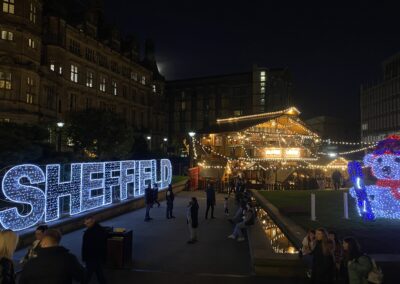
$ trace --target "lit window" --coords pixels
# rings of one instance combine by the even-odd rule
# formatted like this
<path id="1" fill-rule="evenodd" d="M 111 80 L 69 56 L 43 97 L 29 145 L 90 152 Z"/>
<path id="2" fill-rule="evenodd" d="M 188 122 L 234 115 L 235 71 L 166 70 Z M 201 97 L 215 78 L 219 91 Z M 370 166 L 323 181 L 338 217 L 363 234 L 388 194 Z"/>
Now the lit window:
<path id="1" fill-rule="evenodd" d="M 31 104 L 35 103 L 34 102 L 35 90 L 35 83 L 33 78 L 29 77 L 27 77 L 27 82 L 26 99 L 26 103 Z"/>
<path id="2" fill-rule="evenodd" d="M 3 31 L 5 30 L 1 31 L 1 39 L 4 40 L 13 41 L 13 33 L 9 31 Z"/>
<path id="3" fill-rule="evenodd" d="M 260 74 L 260 80 L 261 82 L 265 82 L 266 80 L 266 72 L 265 71 L 261 71 Z"/>
<path id="4" fill-rule="evenodd" d="M 106 92 L 106 78 L 104 77 L 100 77 L 100 83 L 99 87 L 100 91 L 105 92 Z"/>
<path id="5" fill-rule="evenodd" d="M 61 75 L 62 74 L 62 70 L 63 70 L 62 66 L 59 66 L 59 74 Z"/>
<path id="6" fill-rule="evenodd" d="M 368 130 L 368 123 L 363 123 L 362 126 L 362 130 Z"/>
<path id="7" fill-rule="evenodd" d="M 141 84 L 144 85 L 146 84 L 146 80 L 145 76 L 142 76 L 141 79 Z"/>
<path id="8" fill-rule="evenodd" d="M 241 116 L 243 112 L 242 110 L 235 110 L 234 112 L 234 116 Z"/>
<path id="9" fill-rule="evenodd" d="M 12 87 L 11 74 L 10 72 L 6 72 L 0 71 L 0 89 L 5 89 L 10 90 Z"/>
<path id="10" fill-rule="evenodd" d="M 11 14 L 14 14 L 15 9 L 14 0 L 3 0 L 3 12 Z"/>
<path id="11" fill-rule="evenodd" d="M 153 83 L 152 88 L 153 93 L 156 93 L 156 85 L 154 84 Z"/>
<path id="12" fill-rule="evenodd" d="M 34 40 L 30 38 L 28 40 L 28 46 L 33 49 L 37 48 L 36 47 L 36 45 L 35 40 Z"/>
<path id="13" fill-rule="evenodd" d="M 131 79 L 135 81 L 139 80 L 138 79 L 138 77 L 137 73 L 133 72 L 131 72 Z"/>
<path id="14" fill-rule="evenodd" d="M 55 64 L 53 63 L 50 64 L 50 69 L 51 71 L 55 71 Z"/>
<path id="15" fill-rule="evenodd" d="M 36 23 L 36 7 L 31 1 L 30 8 L 30 21 L 34 23 Z"/>
<path id="16" fill-rule="evenodd" d="M 116 97 L 117 93 L 117 82 L 116 81 L 112 81 L 113 95 L 115 95 Z"/>
<path id="17" fill-rule="evenodd" d="M 87 79 L 86 86 L 91 88 L 93 87 L 94 73 L 90 71 L 87 71 Z"/>
<path id="18" fill-rule="evenodd" d="M 76 84 L 78 81 L 78 66 L 77 66 L 73 64 L 71 64 L 71 81 L 75 82 Z"/>

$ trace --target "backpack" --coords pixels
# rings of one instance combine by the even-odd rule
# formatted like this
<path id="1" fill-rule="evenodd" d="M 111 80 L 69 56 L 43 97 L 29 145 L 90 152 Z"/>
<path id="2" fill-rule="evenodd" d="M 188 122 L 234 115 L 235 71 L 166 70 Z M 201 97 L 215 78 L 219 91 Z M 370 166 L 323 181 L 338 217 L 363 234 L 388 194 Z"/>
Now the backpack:
<path id="1" fill-rule="evenodd" d="M 372 268 L 370 272 L 368 273 L 367 280 L 370 283 L 376 284 L 380 284 L 383 283 L 383 273 L 380 267 L 377 266 L 375 260 L 372 258 L 368 256 L 372 265 Z"/>

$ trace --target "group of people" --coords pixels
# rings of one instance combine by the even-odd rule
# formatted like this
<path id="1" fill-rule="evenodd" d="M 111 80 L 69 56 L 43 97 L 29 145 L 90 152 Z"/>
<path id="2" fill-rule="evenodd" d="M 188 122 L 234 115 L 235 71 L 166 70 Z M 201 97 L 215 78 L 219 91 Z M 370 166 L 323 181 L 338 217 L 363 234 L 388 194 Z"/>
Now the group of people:
<path id="1" fill-rule="evenodd" d="M 151 184 L 147 185 L 149 186 L 145 189 L 145 198 L 146 210 L 145 217 L 144 221 L 147 222 L 152 220 L 153 218 L 150 217 L 150 211 L 152 207 L 153 209 L 154 204 L 158 204 L 158 208 L 161 206 L 158 200 L 158 196 L 159 190 L 157 184 L 155 183 L 152 189 Z M 168 219 L 174 219 L 175 217 L 172 212 L 173 211 L 174 195 L 171 184 L 170 183 L 166 192 L 166 204 L 167 202 L 166 217 Z"/>
<path id="2" fill-rule="evenodd" d="M 89 283 L 94 273 L 96 274 L 98 283 L 105 284 L 106 280 L 103 273 L 103 267 L 106 257 L 106 245 L 107 233 L 105 229 L 97 223 L 94 217 L 90 216 L 85 218 L 84 223 L 87 229 L 84 232 L 82 246 L 82 257 L 85 267 L 83 267 L 76 257 L 60 244 L 62 236 L 59 230 L 49 228 L 43 225 L 36 228 L 35 235 L 35 240 L 21 261 L 22 269 L 18 283 L 25 284 L 41 283 L 62 284 L 72 283 L 74 281 L 81 283 Z M 10 230 L 0 231 L 0 284 L 16 284 L 16 279 L 13 258 L 18 242 L 18 235 L 14 232 Z"/>
<path id="3" fill-rule="evenodd" d="M 308 268 L 307 275 L 311 279 L 311 283 L 321 284 L 330 283 L 357 284 L 364 284 L 368 283 L 368 276 L 374 267 L 374 263 L 370 257 L 362 252 L 358 241 L 352 237 L 346 237 L 340 242 L 336 233 L 332 231 L 326 231 L 323 227 L 315 230 L 309 230 L 302 243 L 302 248 L 300 252 L 301 257 L 306 263 Z"/>

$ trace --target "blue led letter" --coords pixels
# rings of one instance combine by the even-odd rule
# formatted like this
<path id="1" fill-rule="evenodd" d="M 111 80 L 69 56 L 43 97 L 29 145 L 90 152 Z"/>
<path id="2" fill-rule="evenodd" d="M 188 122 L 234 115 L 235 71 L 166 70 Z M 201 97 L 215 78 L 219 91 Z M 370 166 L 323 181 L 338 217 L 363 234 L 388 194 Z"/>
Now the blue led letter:
<path id="1" fill-rule="evenodd" d="M 121 185 L 120 183 L 121 200 L 126 200 L 128 197 L 128 184 L 133 184 L 134 191 L 135 189 L 134 178 L 135 172 L 135 161 L 122 161 L 121 164 L 120 179 Z M 128 173 L 129 170 L 132 173 Z"/>
<path id="2" fill-rule="evenodd" d="M 81 203 L 81 212 L 86 211 L 97 208 L 104 205 L 104 163 L 84 163 L 82 166 L 82 180 Z"/>
<path id="3" fill-rule="evenodd" d="M 7 171 L 2 182 L 2 190 L 5 197 L 10 201 L 18 203 L 27 204 L 32 208 L 29 213 L 25 215 L 20 215 L 16 207 L 0 211 L 0 222 L 3 228 L 17 231 L 25 229 L 35 225 L 40 221 L 44 213 L 45 205 L 45 195 L 43 191 L 37 187 L 21 184 L 21 178 L 27 178 L 30 184 L 37 184 L 45 182 L 45 176 L 42 170 L 38 166 L 26 164 L 28 165 L 24 165 L 16 166 Z"/>

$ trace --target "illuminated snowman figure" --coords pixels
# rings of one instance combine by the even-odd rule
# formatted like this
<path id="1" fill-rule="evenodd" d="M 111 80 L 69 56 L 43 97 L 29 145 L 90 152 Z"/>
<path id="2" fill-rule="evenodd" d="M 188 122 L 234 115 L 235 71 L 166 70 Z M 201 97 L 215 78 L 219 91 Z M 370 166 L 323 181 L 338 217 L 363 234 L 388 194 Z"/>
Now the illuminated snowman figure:
<path id="1" fill-rule="evenodd" d="M 379 143 L 374 151 L 364 157 L 364 165 L 371 168 L 372 175 L 378 179 L 375 185 L 364 185 L 361 167 L 359 163 L 355 162 L 349 163 L 349 172 L 353 182 L 354 187 L 350 189 L 351 196 L 357 200 L 357 205 L 360 215 L 367 219 L 371 220 L 375 218 L 379 218 L 400 219 L 400 136 L 392 135 Z"/>

